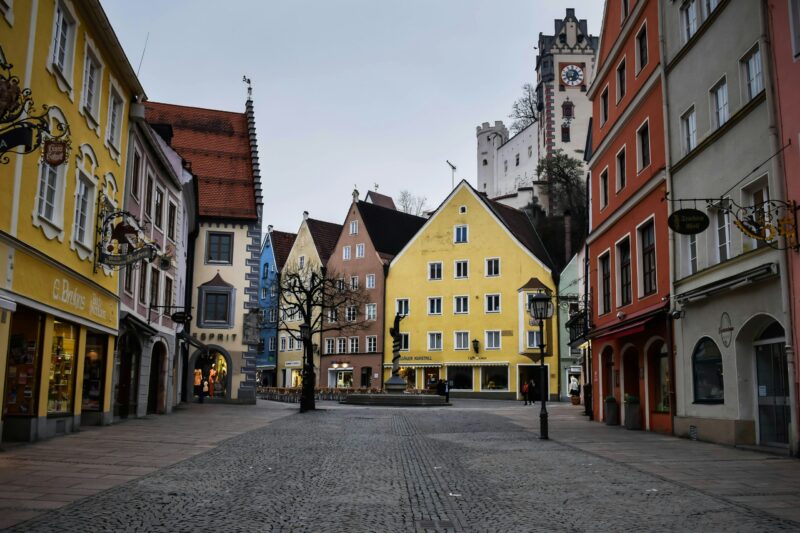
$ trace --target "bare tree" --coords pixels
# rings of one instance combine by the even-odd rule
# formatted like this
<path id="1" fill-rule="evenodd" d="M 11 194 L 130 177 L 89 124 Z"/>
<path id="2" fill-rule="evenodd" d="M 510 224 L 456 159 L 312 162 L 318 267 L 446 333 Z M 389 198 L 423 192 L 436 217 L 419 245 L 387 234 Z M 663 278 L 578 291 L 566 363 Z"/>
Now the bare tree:
<path id="1" fill-rule="evenodd" d="M 427 198 L 423 196 L 416 196 L 407 190 L 402 190 L 398 198 L 397 202 L 402 212 L 418 216 L 422 215 L 427 208 L 426 201 L 427 203 Z"/>
<path id="2" fill-rule="evenodd" d="M 527 83 L 522 86 L 523 95 L 516 100 L 512 106 L 512 111 L 508 118 L 513 119 L 510 129 L 512 135 L 521 131 L 538 120 L 538 111 L 537 107 L 538 103 L 535 87 L 531 83 Z"/>
<path id="3" fill-rule="evenodd" d="M 362 288 L 346 283 L 344 277 L 340 277 L 323 267 L 315 269 L 306 268 L 281 272 L 279 283 L 280 309 L 277 330 L 285 332 L 291 337 L 302 344 L 304 351 L 303 375 L 300 410 L 304 411 L 315 409 L 314 392 L 316 379 L 315 375 L 312 348 L 312 339 L 314 334 L 329 331 L 350 332 L 364 329 L 367 325 L 364 305 L 368 299 L 366 292 Z"/>

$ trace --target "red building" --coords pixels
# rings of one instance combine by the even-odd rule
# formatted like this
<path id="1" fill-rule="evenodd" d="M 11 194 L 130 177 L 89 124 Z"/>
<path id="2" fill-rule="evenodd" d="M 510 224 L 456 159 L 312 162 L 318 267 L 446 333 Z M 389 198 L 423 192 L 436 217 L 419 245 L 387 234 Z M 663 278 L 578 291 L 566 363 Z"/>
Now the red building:
<path id="1" fill-rule="evenodd" d="M 779 136 L 781 145 L 786 147 L 781 154 L 780 162 L 783 168 L 786 199 L 800 203 L 800 99 L 797 94 L 800 83 L 800 0 L 767 0 L 770 31 L 772 72 Z M 793 453 L 797 455 L 799 438 L 798 431 L 798 413 L 800 406 L 798 399 L 798 383 L 800 379 L 800 368 L 797 362 L 797 347 L 800 340 L 800 256 L 797 251 L 789 250 L 788 255 L 792 321 L 792 337 L 787 339 L 787 360 L 791 386 L 790 391 L 790 399 L 793 395 L 792 424 L 794 435 L 790 436 L 790 443 L 793 447 Z M 795 346 L 794 350 L 790 350 L 788 346 Z"/>
<path id="2" fill-rule="evenodd" d="M 667 218 L 665 150 L 659 36 L 659 9 L 657 0 L 606 0 L 595 77 L 587 91 L 593 107 L 589 160 L 590 200 L 589 268 L 591 303 L 592 374 L 595 419 L 661 432 L 671 433 L 674 401 L 673 365 L 669 316 L 670 270 Z"/>

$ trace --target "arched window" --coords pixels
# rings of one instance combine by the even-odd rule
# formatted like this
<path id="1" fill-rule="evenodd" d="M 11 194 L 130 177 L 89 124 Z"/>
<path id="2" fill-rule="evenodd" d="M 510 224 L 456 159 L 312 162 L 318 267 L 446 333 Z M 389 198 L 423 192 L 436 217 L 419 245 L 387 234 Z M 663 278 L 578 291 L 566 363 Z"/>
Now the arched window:
<path id="1" fill-rule="evenodd" d="M 574 118 L 574 104 L 569 100 L 567 100 L 562 103 L 562 117 L 565 119 L 570 119 Z"/>
<path id="2" fill-rule="evenodd" d="M 700 340 L 695 347 L 692 357 L 692 361 L 694 388 L 694 403 L 724 403 L 723 370 L 721 354 L 717 346 L 711 339 L 706 337 Z"/>
<path id="3" fill-rule="evenodd" d="M 487 159 L 483 159 L 482 161 L 482 165 L 487 167 L 488 163 Z"/>

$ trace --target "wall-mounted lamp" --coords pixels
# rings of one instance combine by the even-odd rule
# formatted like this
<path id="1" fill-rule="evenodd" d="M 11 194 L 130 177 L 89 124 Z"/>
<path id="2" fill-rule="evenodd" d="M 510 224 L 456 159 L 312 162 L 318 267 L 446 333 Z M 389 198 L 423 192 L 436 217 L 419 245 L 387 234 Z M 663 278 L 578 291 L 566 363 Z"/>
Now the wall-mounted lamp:
<path id="1" fill-rule="evenodd" d="M 473 350 L 476 354 L 479 353 L 479 341 L 477 338 L 472 340 L 472 344 Z"/>

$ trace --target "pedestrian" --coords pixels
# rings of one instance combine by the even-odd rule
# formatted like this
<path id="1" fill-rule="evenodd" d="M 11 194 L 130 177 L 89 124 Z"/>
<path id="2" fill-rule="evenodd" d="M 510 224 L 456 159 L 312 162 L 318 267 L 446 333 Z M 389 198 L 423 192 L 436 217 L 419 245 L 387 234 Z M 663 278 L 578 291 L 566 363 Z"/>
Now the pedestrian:
<path id="1" fill-rule="evenodd" d="M 437 395 L 441 396 L 445 396 L 445 384 L 443 380 L 439 379 L 437 383 L 436 384 L 436 391 Z"/>
<path id="2" fill-rule="evenodd" d="M 535 403 L 535 396 L 534 392 L 535 386 L 533 379 L 531 378 L 528 383 L 527 401 L 533 406 Z"/>
<path id="3" fill-rule="evenodd" d="M 449 403 L 449 397 L 450 391 L 451 381 L 445 381 L 445 395 L 446 403 Z"/>
<path id="4" fill-rule="evenodd" d="M 580 392 L 580 386 L 576 377 L 574 376 L 570 376 L 569 393 L 571 397 L 579 396 Z"/>
<path id="5" fill-rule="evenodd" d="M 216 381 L 217 370 L 212 366 L 209 372 L 208 385 L 208 389 L 209 397 L 213 399 L 214 393 L 214 389 Z"/>
<path id="6" fill-rule="evenodd" d="M 522 386 L 522 396 L 524 401 L 524 405 L 528 405 L 528 392 L 529 386 L 527 382 L 524 382 Z"/>
<path id="7" fill-rule="evenodd" d="M 201 401 L 202 385 L 202 373 L 201 369 L 194 369 L 194 391 L 196 396 L 198 397 L 199 401 Z"/>

